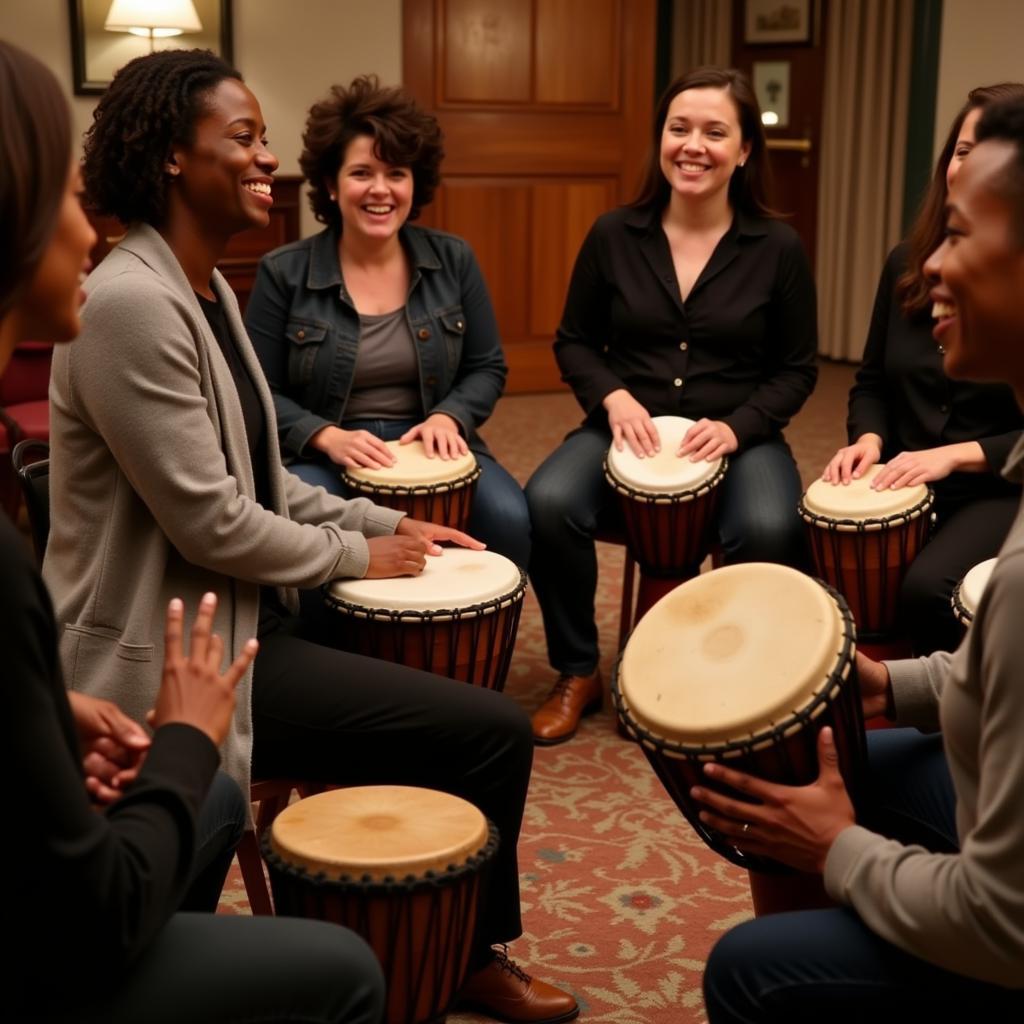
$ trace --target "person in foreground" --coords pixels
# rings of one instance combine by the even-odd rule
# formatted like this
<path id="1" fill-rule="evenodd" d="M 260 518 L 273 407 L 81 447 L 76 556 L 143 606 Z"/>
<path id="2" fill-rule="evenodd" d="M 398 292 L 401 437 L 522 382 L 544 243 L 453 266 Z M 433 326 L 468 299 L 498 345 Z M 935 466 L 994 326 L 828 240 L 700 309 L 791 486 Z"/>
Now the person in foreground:
<path id="1" fill-rule="evenodd" d="M 802 870 L 823 872 L 826 888 L 842 908 L 769 916 L 741 925 L 722 938 L 709 957 L 703 986 L 711 1023 L 767 1021 L 1016 1020 L 1024 1016 L 1024 629 L 1024 511 L 1018 511 L 968 634 L 956 652 L 882 664 L 859 660 L 864 710 L 876 712 L 890 700 L 897 722 L 943 732 L 940 739 L 899 731 L 871 734 L 870 784 L 857 818 L 838 772 L 834 745 L 827 729 L 819 737 L 821 772 L 815 784 L 799 788 L 774 785 L 717 767 L 706 771 L 757 803 L 727 799 L 700 787 L 693 794 L 707 805 L 707 822 L 727 833 L 739 849 L 771 856 Z M 1024 401 L 1024 102 L 1017 100 L 986 107 L 977 128 L 978 145 L 966 160 L 949 194 L 946 238 L 926 264 L 946 371 L 955 379 L 1002 380 Z M 1003 471 L 1018 482 L 1024 474 L 1024 440 L 1017 441 Z"/>
<path id="2" fill-rule="evenodd" d="M 597 582 L 594 531 L 620 521 L 617 497 L 605 481 L 602 465 L 610 444 L 627 445 L 640 457 L 654 453 L 661 443 L 652 416 L 675 415 L 695 420 L 677 454 L 692 461 L 730 458 L 718 505 L 718 536 L 726 562 L 772 561 L 803 568 L 807 558 L 804 529 L 795 511 L 802 490 L 798 470 L 781 432 L 809 395 L 815 383 L 817 342 L 814 283 L 798 235 L 772 215 L 768 206 L 765 138 L 756 97 L 741 72 L 711 67 L 690 72 L 669 85 L 656 108 L 647 172 L 639 195 L 631 204 L 602 215 L 592 227 L 577 257 L 553 350 L 587 418 L 536 471 L 525 488 L 534 532 L 530 575 L 543 614 L 550 664 L 560 675 L 548 699 L 532 718 L 537 743 L 559 743 L 574 735 L 582 713 L 600 706 L 602 695 L 594 598 Z"/>
<path id="3" fill-rule="evenodd" d="M 839 486 L 859 477 L 879 460 L 888 463 L 871 484 L 875 489 L 930 483 L 936 492 L 936 529 L 909 569 L 900 594 L 900 622 L 918 656 L 955 648 L 964 633 L 952 610 L 951 592 L 972 566 L 996 555 L 1016 514 L 1022 488 L 999 475 L 1024 426 L 1024 414 L 1007 384 L 950 379 L 942 369 L 942 350 L 933 340 L 929 283 L 923 266 L 942 238 L 947 194 L 964 160 L 975 144 L 975 126 L 987 103 L 1006 98 L 1024 98 L 1024 84 L 1004 83 L 972 90 L 952 125 L 918 216 L 906 240 L 890 253 L 882 273 L 862 363 L 850 394 L 848 428 L 850 443 L 839 450 L 826 467 L 822 478 Z"/>
<path id="4" fill-rule="evenodd" d="M 149 719 L 152 737 L 111 702 L 65 690 L 57 656 L 57 629 L 48 595 L 23 538 L 0 513 L 0 636 L 5 658 L 2 746 L 17 780 L 7 789 L 6 810 L 16 830 L 4 845 L 4 873 L 10 881 L 4 921 L 10 942 L 5 952 L 8 1012 L 16 1020 L 84 1022 L 217 1022 L 296 1019 L 337 1024 L 377 1024 L 383 1007 L 383 978 L 370 949 L 353 933 L 317 922 L 230 917 L 178 912 L 202 905 L 212 911 L 245 820 L 245 802 L 235 783 L 215 770 L 235 705 L 235 687 L 256 654 L 256 640 L 246 641 L 223 674 L 223 641 L 210 631 L 218 603 L 211 593 L 202 598 L 185 652 L 182 601 L 169 603 L 161 681 Z M 69 109 L 52 74 L 29 55 L 0 40 L 0 373 L 20 340 L 71 341 L 79 329 L 80 284 L 95 237 L 78 202 L 79 171 L 72 159 Z M 202 826 L 206 809 L 212 811 L 217 824 Z"/>
<path id="5" fill-rule="evenodd" d="M 70 688 L 112 699 L 139 721 L 153 701 L 160 677 L 153 651 L 167 599 L 179 594 L 189 607 L 207 590 L 222 595 L 214 624 L 233 658 L 246 638 L 256 632 L 260 651 L 238 685 L 237 710 L 222 749 L 226 769 L 246 791 L 252 776 L 352 785 L 401 783 L 443 790 L 472 802 L 498 827 L 500 838 L 463 997 L 506 1020 L 563 1021 L 579 1012 L 573 997 L 526 975 L 491 945 L 511 941 L 521 933 L 516 849 L 531 768 L 532 748 L 527 719 L 508 697 L 400 666 L 323 647 L 304 635 L 293 588 L 312 588 L 337 577 L 417 575 L 428 557 L 444 557 L 438 540 L 481 546 L 458 531 L 418 522 L 363 500 L 343 501 L 281 469 L 273 403 L 230 289 L 215 267 L 234 232 L 268 225 L 277 160 L 268 150 L 260 105 L 233 69 L 207 51 L 167 50 L 134 60 L 119 71 L 99 103 L 85 144 L 84 184 L 98 208 L 130 225 L 126 236 L 87 280 L 81 343 L 55 354 L 51 382 L 51 534 L 43 569 L 62 628 L 60 655 Z"/>
<path id="6" fill-rule="evenodd" d="M 317 235 L 277 249 L 262 259 L 246 312 L 246 325 L 274 396 L 280 445 L 292 473 L 343 496 L 340 467 L 389 467 L 395 460 L 383 441 L 421 441 L 428 456 L 445 460 L 473 451 L 481 470 L 468 527 L 471 534 L 525 569 L 529 558 L 529 515 L 521 487 L 493 457 L 477 430 L 493 412 L 507 373 L 497 322 L 482 274 L 470 246 L 457 236 L 410 224 L 431 201 L 441 176 L 442 134 L 436 119 L 399 88 L 381 87 L 373 76 L 360 76 L 347 87 L 337 86 L 309 111 L 300 162 L 308 182 L 313 213 L 327 227 Z"/>

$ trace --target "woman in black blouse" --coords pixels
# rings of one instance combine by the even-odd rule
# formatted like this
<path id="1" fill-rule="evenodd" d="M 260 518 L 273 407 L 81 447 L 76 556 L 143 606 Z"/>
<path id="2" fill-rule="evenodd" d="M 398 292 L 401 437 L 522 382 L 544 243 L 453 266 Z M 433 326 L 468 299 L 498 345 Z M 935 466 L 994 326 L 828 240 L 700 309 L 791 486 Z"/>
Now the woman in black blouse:
<path id="1" fill-rule="evenodd" d="M 1010 527 L 1019 503 L 1020 488 L 1002 479 L 1001 470 L 1024 425 L 1024 417 L 1009 387 L 950 380 L 942 369 L 942 351 L 932 338 L 932 306 L 923 263 L 939 244 L 944 229 L 946 196 L 961 164 L 974 145 L 974 129 L 984 107 L 994 100 L 1024 96 L 1024 84 L 1007 83 L 974 89 L 953 122 L 919 215 L 907 238 L 889 254 L 881 276 L 862 363 L 849 399 L 848 445 L 836 452 L 822 476 L 837 485 L 848 483 L 879 461 L 888 463 L 871 486 L 877 488 L 931 483 L 936 492 L 936 532 L 908 571 L 901 601 L 902 626 L 918 655 L 955 648 L 963 634 L 950 605 L 954 586 L 972 566 L 996 555 Z"/>
<path id="2" fill-rule="evenodd" d="M 653 454 L 659 443 L 652 416 L 677 414 L 697 421 L 677 454 L 695 460 L 731 457 L 719 505 L 719 538 L 727 562 L 767 560 L 802 566 L 805 556 L 802 528 L 795 511 L 800 492 L 800 478 L 781 431 L 807 398 L 816 379 L 816 322 L 814 285 L 803 249 L 793 229 L 772 218 L 766 202 L 765 140 L 756 99 L 744 77 L 734 70 L 703 68 L 675 80 L 658 103 L 645 182 L 635 202 L 601 216 L 588 234 L 576 262 L 554 350 L 560 366 L 586 414 L 586 420 L 536 472 L 526 488 L 535 538 L 530 573 L 543 611 L 550 661 L 560 675 L 552 694 L 533 719 L 535 740 L 557 744 L 574 734 L 581 713 L 600 704 L 599 651 L 593 604 L 597 573 L 593 536 L 597 527 L 615 515 L 614 497 L 603 478 L 602 462 L 609 445 L 628 446 L 638 455 Z"/>
<path id="3" fill-rule="evenodd" d="M 0 642 L 4 655 L 1 747 L 11 773 L 5 805 L 12 828 L 4 845 L 3 874 L 8 881 L 4 923 L 11 943 L 4 955 L 9 985 L 5 995 L 8 1019 L 59 1022 L 209 1022 L 294 1020 L 374 1024 L 383 1009 L 383 978 L 366 943 L 343 929 L 319 922 L 178 912 L 216 901 L 244 820 L 245 800 L 233 781 L 215 771 L 235 704 L 235 687 L 255 655 L 256 641 L 250 640 L 222 675 L 223 643 L 211 631 L 217 601 L 210 593 L 201 602 L 186 655 L 183 651 L 183 605 L 176 599 L 169 608 L 162 682 L 150 719 L 152 737 L 111 702 L 64 689 L 57 653 L 57 629 L 49 597 L 23 538 L 0 513 Z M 80 175 L 72 156 L 70 111 L 51 72 L 29 55 L 0 41 L 0 370 L 22 339 L 68 342 L 79 332 L 80 284 L 95 237 L 79 204 Z"/>

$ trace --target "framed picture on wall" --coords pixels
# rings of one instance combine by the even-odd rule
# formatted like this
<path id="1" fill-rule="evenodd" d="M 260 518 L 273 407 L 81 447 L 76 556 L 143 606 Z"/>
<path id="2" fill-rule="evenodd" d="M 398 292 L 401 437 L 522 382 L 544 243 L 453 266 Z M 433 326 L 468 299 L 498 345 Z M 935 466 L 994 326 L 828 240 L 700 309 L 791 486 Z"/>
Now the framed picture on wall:
<path id="1" fill-rule="evenodd" d="M 230 0 L 68 0 L 72 51 L 73 87 L 76 95 L 98 95 L 104 92 L 116 70 L 131 60 L 157 49 L 203 48 L 212 50 L 229 62 L 233 62 Z"/>
<path id="2" fill-rule="evenodd" d="M 809 43 L 811 39 L 811 0 L 745 0 L 744 41 L 746 45 L 788 45 Z"/>

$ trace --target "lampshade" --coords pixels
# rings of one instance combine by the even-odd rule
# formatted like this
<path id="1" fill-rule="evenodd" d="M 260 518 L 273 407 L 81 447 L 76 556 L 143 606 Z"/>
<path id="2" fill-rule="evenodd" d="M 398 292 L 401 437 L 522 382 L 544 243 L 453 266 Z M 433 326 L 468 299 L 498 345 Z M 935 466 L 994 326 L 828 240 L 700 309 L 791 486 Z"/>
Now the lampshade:
<path id="1" fill-rule="evenodd" d="M 192 0 L 113 0 L 103 27 L 109 31 L 123 31 L 159 37 L 176 35 L 185 32 L 198 32 L 202 30 L 202 25 Z"/>

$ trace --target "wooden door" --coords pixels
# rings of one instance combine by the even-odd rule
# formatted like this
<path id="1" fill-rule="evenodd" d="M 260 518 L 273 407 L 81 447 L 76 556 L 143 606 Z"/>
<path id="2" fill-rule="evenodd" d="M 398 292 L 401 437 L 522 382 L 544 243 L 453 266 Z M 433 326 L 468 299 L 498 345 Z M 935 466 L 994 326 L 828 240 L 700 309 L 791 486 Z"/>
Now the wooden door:
<path id="1" fill-rule="evenodd" d="M 574 259 L 588 228 L 600 213 L 630 198 L 636 189 L 647 149 L 654 97 L 656 0 L 405 0 L 403 7 L 404 84 L 424 107 L 436 113 L 445 133 L 444 183 L 420 222 L 466 237 L 479 258 L 495 307 L 510 368 L 508 391 L 550 390 L 562 386 L 551 349 Z"/>
<path id="2" fill-rule="evenodd" d="M 815 263 L 817 210 L 821 148 L 821 125 L 825 78 L 825 21 L 828 9 L 828 0 L 809 0 L 810 20 L 808 39 L 804 43 L 785 45 L 752 45 L 745 40 L 745 0 L 733 0 L 733 64 L 755 81 L 755 63 L 788 64 L 789 94 L 788 124 L 777 127 L 766 126 L 773 182 L 772 204 L 799 233 L 812 267 Z"/>

